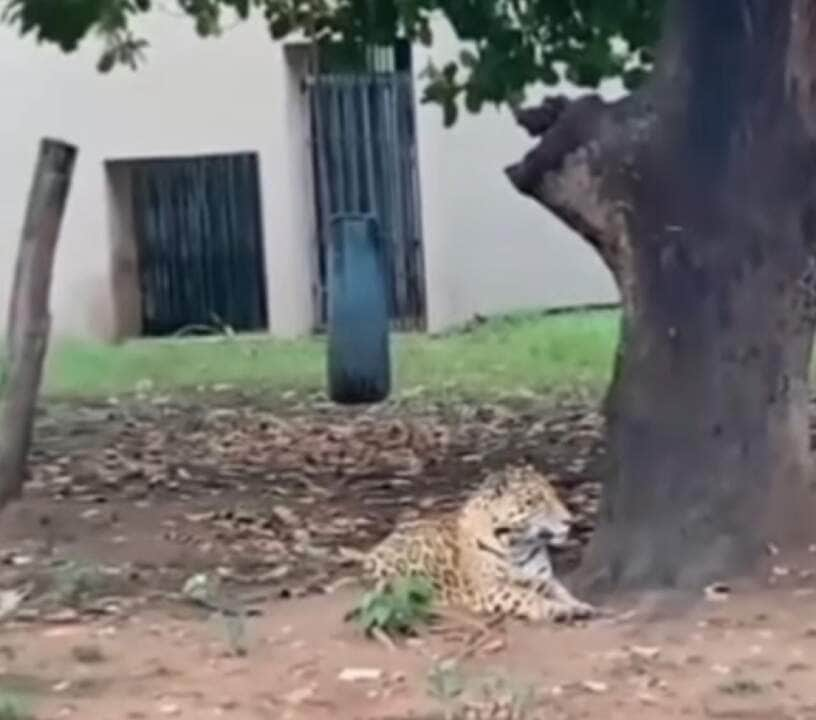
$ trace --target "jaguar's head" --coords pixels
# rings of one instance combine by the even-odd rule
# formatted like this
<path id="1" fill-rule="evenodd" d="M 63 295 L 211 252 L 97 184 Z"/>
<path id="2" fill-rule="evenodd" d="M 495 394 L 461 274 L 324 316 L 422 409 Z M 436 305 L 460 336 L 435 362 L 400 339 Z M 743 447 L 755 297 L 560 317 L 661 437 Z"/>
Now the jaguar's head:
<path id="1" fill-rule="evenodd" d="M 493 536 L 504 545 L 520 543 L 524 545 L 544 543 L 551 546 L 561 546 L 567 539 L 572 521 L 571 513 L 560 499 L 549 480 L 530 465 L 524 466 L 511 466 L 490 474 L 474 500 L 481 502 L 481 509 L 489 515 Z"/>

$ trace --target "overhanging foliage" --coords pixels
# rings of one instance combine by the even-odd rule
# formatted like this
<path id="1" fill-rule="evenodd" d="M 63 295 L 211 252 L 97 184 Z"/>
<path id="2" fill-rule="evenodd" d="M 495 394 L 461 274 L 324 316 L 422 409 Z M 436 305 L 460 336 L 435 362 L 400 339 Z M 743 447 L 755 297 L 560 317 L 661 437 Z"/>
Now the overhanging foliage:
<path id="1" fill-rule="evenodd" d="M 245 18 L 261 13 L 273 39 L 278 40 L 297 34 L 320 43 L 339 42 L 347 46 L 388 45 L 403 37 L 430 47 L 433 43 L 432 17 L 444 16 L 464 46 L 458 55 L 440 66 L 429 64 L 425 71 L 424 101 L 441 105 L 446 125 L 455 123 L 461 103 L 471 112 L 478 113 L 485 104 L 508 104 L 515 108 L 522 102 L 526 87 L 536 84 L 554 85 L 563 79 L 584 87 L 595 87 L 606 78 L 621 77 L 628 88 L 639 83 L 652 66 L 652 47 L 658 33 L 664 0 L 176 0 L 179 9 L 192 19 L 196 32 L 204 38 L 220 34 L 225 16 Z M 67 53 L 75 50 L 88 35 L 99 35 L 104 45 L 97 68 L 104 73 L 121 64 L 137 68 L 149 43 L 131 30 L 134 17 L 157 9 L 155 0 L 8 0 L 2 17 L 24 35 L 32 33 L 38 41 L 55 44 Z"/>

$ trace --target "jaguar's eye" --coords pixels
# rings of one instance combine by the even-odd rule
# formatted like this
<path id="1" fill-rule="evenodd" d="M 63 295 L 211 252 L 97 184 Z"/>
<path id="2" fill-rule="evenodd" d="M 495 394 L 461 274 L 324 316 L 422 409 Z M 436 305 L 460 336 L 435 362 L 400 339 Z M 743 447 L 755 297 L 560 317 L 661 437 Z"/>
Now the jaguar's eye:
<path id="1" fill-rule="evenodd" d="M 494 528 L 494 536 L 498 537 L 502 537 L 507 535 L 511 532 L 509 527 L 501 526 Z"/>

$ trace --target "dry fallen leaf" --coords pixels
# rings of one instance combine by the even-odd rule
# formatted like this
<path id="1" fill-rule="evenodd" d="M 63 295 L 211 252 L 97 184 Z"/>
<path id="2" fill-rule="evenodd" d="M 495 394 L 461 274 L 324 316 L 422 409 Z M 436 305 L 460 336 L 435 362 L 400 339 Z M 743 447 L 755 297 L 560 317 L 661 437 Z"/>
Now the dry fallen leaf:
<path id="1" fill-rule="evenodd" d="M 378 668 L 359 668 L 349 667 L 344 669 L 338 674 L 338 679 L 345 682 L 376 681 L 381 679 L 383 674 L 382 670 Z"/>
<path id="2" fill-rule="evenodd" d="M 285 702 L 292 705 L 298 705 L 313 697 L 316 691 L 316 686 L 312 684 L 313 685 L 304 686 L 293 690 L 283 696 Z"/>
<path id="3" fill-rule="evenodd" d="M 29 597 L 34 588 L 34 583 L 29 583 L 19 589 L 0 591 L 0 622 L 1 622 L 14 615 L 23 602 Z"/>
<path id="4" fill-rule="evenodd" d="M 714 583 L 706 587 L 704 591 L 705 598 L 709 601 L 714 602 L 722 602 L 727 601 L 730 597 L 731 592 L 730 588 L 727 584 L 720 582 Z"/>
<path id="5" fill-rule="evenodd" d="M 283 505 L 277 505 L 272 508 L 272 512 L 286 525 L 295 526 L 300 522 L 300 518 L 290 509 Z"/>
<path id="6" fill-rule="evenodd" d="M 556 470 L 564 497 L 577 520 L 570 545 L 553 552 L 557 565 L 574 566 L 593 528 L 601 486 L 583 470 L 601 450 L 603 422 L 598 413 L 568 404 L 546 419 L 493 404 L 416 402 L 409 408 L 391 403 L 364 410 L 340 408 L 322 397 L 301 395 L 290 407 L 274 412 L 223 396 L 214 407 L 210 397 L 150 405 L 122 400 L 102 409 L 70 406 L 70 418 L 46 416 L 50 424 L 31 461 L 32 484 L 51 497 L 80 504 L 76 515 L 98 516 L 97 504 L 122 499 L 136 508 L 161 513 L 161 541 L 185 546 L 224 565 L 229 583 L 277 585 L 270 594 L 290 597 L 321 592 L 346 573 L 351 559 L 337 547 L 368 548 L 391 529 L 398 515 L 421 517 L 427 513 L 455 508 L 488 468 L 506 461 L 508 449 L 517 453 L 529 433 L 532 439 L 525 446 L 533 455 L 546 444 L 545 470 Z M 183 569 L 161 567 L 138 579 L 139 589 L 166 573 L 181 586 Z M 29 548 L 8 552 L 9 563 L 39 565 Z M 164 511 L 167 492 L 180 499 L 186 512 L 170 515 Z M 225 508 L 224 496 L 246 492 L 243 506 Z M 117 545 L 127 545 L 120 529 Z M 140 389 L 153 395 L 149 382 Z"/>
<path id="7" fill-rule="evenodd" d="M 581 687 L 587 691 L 596 694 L 601 694 L 607 692 L 609 688 L 607 684 L 600 681 L 585 680 L 581 682 Z"/>
<path id="8" fill-rule="evenodd" d="M 629 651 L 632 656 L 645 660 L 654 660 L 659 656 L 661 649 L 656 646 L 641 646 L 636 645 L 629 647 Z"/>
<path id="9" fill-rule="evenodd" d="M 660 701 L 659 698 L 652 694 L 647 692 L 640 692 L 636 695 L 638 699 L 642 704 L 651 706 L 659 704 Z"/>
<path id="10" fill-rule="evenodd" d="M 480 649 L 482 652 L 490 654 L 498 652 L 506 648 L 506 642 L 504 638 L 495 638 L 482 645 L 481 645 Z"/>

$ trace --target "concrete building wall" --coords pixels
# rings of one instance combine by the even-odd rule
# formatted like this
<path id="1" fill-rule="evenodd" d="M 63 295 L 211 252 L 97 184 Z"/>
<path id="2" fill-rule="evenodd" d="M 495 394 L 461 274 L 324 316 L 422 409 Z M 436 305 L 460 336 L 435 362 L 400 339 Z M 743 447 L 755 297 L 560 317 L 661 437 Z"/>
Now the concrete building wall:
<path id="1" fill-rule="evenodd" d="M 311 323 L 309 245 L 304 238 L 305 159 L 307 131 L 298 114 L 302 107 L 299 87 L 282 47 L 271 42 L 261 23 L 240 24 L 217 39 L 203 41 L 196 37 L 190 22 L 157 12 L 140 29 L 151 41 L 148 62 L 135 73 L 122 68 L 107 76 L 96 73 L 95 61 L 100 48 L 92 42 L 75 55 L 65 56 L 50 47 L 38 47 L 30 40 L 20 40 L 6 27 L 0 27 L 0 81 L 6 93 L 0 126 L 0 308 L 6 305 L 18 232 L 40 135 L 59 136 L 77 144 L 80 150 L 56 261 L 52 301 L 56 332 L 110 338 L 115 331 L 111 276 L 111 230 L 116 224 L 105 161 L 131 158 L 253 151 L 259 154 L 270 326 L 275 334 L 290 335 L 306 331 Z"/>
<path id="2" fill-rule="evenodd" d="M 217 39 L 199 40 L 188 20 L 156 12 L 137 29 L 151 40 L 147 63 L 134 73 L 122 68 L 103 76 L 94 70 L 99 48 L 92 40 L 74 56 L 18 38 L 10 28 L 0 25 L 0 82 L 4 89 L 4 110 L 0 118 L 0 323 L 4 322 L 19 231 L 39 137 L 57 136 L 78 144 L 80 152 L 58 251 L 52 294 L 55 330 L 59 334 L 111 339 L 139 323 L 132 231 L 127 224 L 127 183 L 105 162 L 135 158 L 253 151 L 259 155 L 270 330 L 285 337 L 309 331 L 312 320 L 312 183 L 309 156 L 308 115 L 300 79 L 306 67 L 304 54 L 271 42 L 262 23 L 239 24 Z M 521 155 L 531 144 L 506 113 L 486 109 L 480 117 L 465 116 L 454 130 L 444 130 L 438 108 L 419 105 L 418 110 L 421 191 L 428 294 L 429 329 L 438 330 L 472 316 L 524 308 L 611 300 L 616 293 L 601 263 L 570 232 L 540 208 L 515 193 L 502 175 L 501 168 Z M 441 32 L 435 54 L 449 57 L 455 48 L 454 38 Z M 417 51 L 414 63 L 418 73 L 424 67 L 425 56 Z"/>
<path id="3" fill-rule="evenodd" d="M 421 180 L 429 293 L 433 300 L 429 308 L 429 324 L 432 330 L 463 321 L 477 313 L 487 315 L 529 308 L 565 306 L 616 301 L 618 296 L 610 275 L 596 255 L 573 232 L 535 202 L 515 192 L 502 169 L 521 158 L 535 144 L 515 122 L 508 110 L 487 106 L 475 117 L 462 110 L 456 126 L 447 130 L 442 127 L 441 109 L 432 105 L 418 105 Z M 445 21 L 434 23 L 434 45 L 430 51 L 417 48 L 414 54 L 415 69 L 420 73 L 430 57 L 439 65 L 457 57 L 461 47 Z M 610 98 L 622 90 L 614 84 L 602 89 Z M 529 92 L 530 102 L 537 102 L 543 95 L 544 90 Z M 578 94 L 576 90 L 567 86 L 554 90 L 570 95 Z"/>

